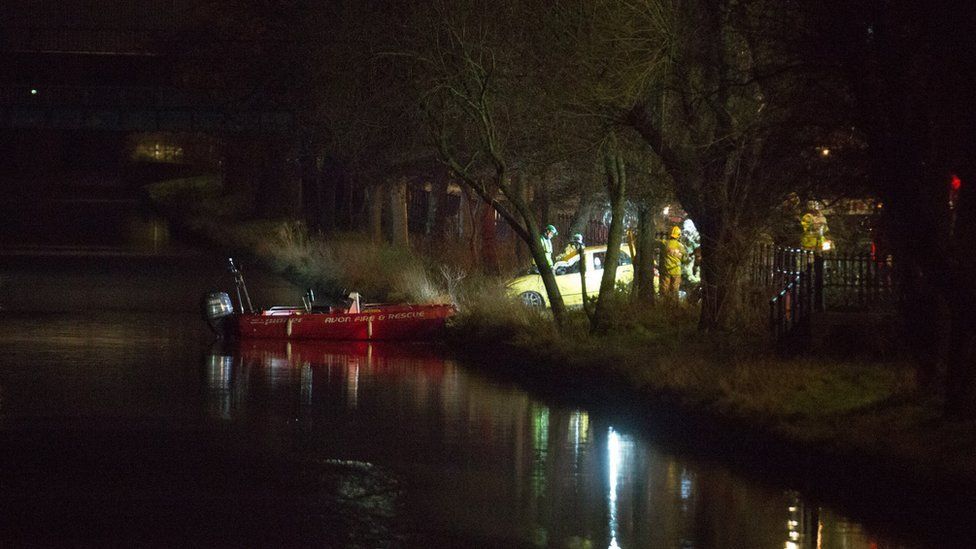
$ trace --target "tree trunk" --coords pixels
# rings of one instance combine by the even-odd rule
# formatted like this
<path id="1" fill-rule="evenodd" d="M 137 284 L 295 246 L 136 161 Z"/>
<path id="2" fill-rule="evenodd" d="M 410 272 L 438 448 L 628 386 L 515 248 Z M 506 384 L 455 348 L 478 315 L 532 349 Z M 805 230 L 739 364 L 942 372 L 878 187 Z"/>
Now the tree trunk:
<path id="1" fill-rule="evenodd" d="M 971 317 L 972 313 L 961 301 L 956 301 L 951 304 L 951 325 L 948 349 L 946 381 L 947 385 L 945 411 L 948 416 L 961 419 L 973 419 L 976 415 L 976 375 L 974 371 L 976 355 L 976 335 L 973 331 Z"/>
<path id="2" fill-rule="evenodd" d="M 537 215 L 537 217 L 545 222 L 551 220 L 550 214 L 551 212 L 551 198 L 548 185 L 545 181 L 540 179 L 535 181 L 533 188 L 534 192 L 532 194 L 533 198 L 532 205 Z"/>
<path id="3" fill-rule="evenodd" d="M 650 206 L 642 203 L 638 208 L 636 253 L 634 259 L 634 300 L 638 303 L 649 305 L 653 305 L 655 300 L 654 277 L 654 266 L 657 260 L 658 247 L 655 238 L 653 216 Z"/>
<path id="4" fill-rule="evenodd" d="M 527 244 L 530 253 L 542 279 L 550 302 L 550 308 L 557 326 L 563 328 L 567 311 L 556 281 L 555 276 L 547 258 L 541 242 L 541 236 L 542 232 L 534 217 L 528 201 L 524 199 L 519 189 L 508 189 L 506 196 L 517 213 L 518 217 L 506 210 L 500 212 L 516 231 L 520 238 Z M 493 188 L 504 188 L 505 176 L 504 172 L 499 172 Z M 518 225 L 518 218 L 522 221 L 523 225 Z"/>
<path id="5" fill-rule="evenodd" d="M 483 266 L 485 274 L 494 275 L 499 275 L 499 267 L 497 250 L 496 227 L 496 211 L 485 203 L 482 208 L 480 227 L 481 231 L 481 253 L 483 260 Z"/>
<path id="6" fill-rule="evenodd" d="M 525 203 L 530 203 L 529 190 L 525 174 L 519 173 L 513 177 L 513 183 L 512 194 Z M 525 254 L 527 248 L 520 245 L 521 239 L 516 238 L 515 248 L 516 262 L 519 266 L 525 264 L 527 259 L 531 258 L 531 250 L 527 258 Z"/>
<path id="7" fill-rule="evenodd" d="M 435 241 L 440 241 L 447 237 L 447 213 L 449 205 L 449 196 L 448 192 L 449 186 L 449 180 L 445 173 L 437 177 L 433 183 L 430 196 L 429 205 L 428 234 L 433 237 Z"/>
<path id="8" fill-rule="evenodd" d="M 459 229 L 460 235 L 466 242 L 471 265 L 480 269 L 483 263 L 480 251 L 480 233 L 478 222 L 480 219 L 480 207 L 482 202 L 470 188 L 464 188 L 461 198 L 461 203 L 459 206 Z"/>
<path id="9" fill-rule="evenodd" d="M 408 201 L 409 191 L 406 178 L 401 178 L 391 184 L 389 193 L 391 241 L 395 246 L 405 247 L 409 246 L 408 217 Z"/>
<path id="10" fill-rule="evenodd" d="M 616 286 L 616 273 L 619 260 L 623 234 L 623 225 L 626 185 L 627 179 L 625 162 L 621 154 L 616 151 L 611 151 L 605 160 L 606 170 L 606 185 L 610 201 L 611 211 L 611 220 L 608 237 L 607 250 L 605 257 L 603 274 L 595 312 L 591 324 L 591 333 L 601 333 L 606 331 L 610 320 L 613 294 Z"/>
<path id="11" fill-rule="evenodd" d="M 948 362 L 948 380 L 947 411 L 957 417 L 969 419 L 976 417 L 976 312 L 976 290 L 973 285 L 976 277 L 976 197 L 973 185 L 976 181 L 976 164 L 974 147 L 970 143 L 966 154 L 961 154 L 953 167 L 955 179 L 947 178 L 952 186 L 958 183 L 950 213 L 949 233 L 951 245 L 948 251 L 946 260 L 951 273 L 947 281 L 946 297 L 950 301 L 952 325 Z"/>
<path id="12" fill-rule="evenodd" d="M 341 184 L 342 168 L 335 159 L 326 156 L 319 174 L 319 183 L 322 219 L 320 225 L 326 232 L 335 232 L 338 228 L 339 194 L 338 190 Z"/>
<path id="13" fill-rule="evenodd" d="M 577 246 L 577 252 L 579 257 L 581 290 L 581 303 L 583 310 L 592 326 L 595 321 L 595 310 L 588 302 L 588 290 L 586 282 L 587 269 L 584 252 L 584 246 Z"/>
<path id="14" fill-rule="evenodd" d="M 369 232 L 371 240 L 375 243 L 379 243 L 384 241 L 382 220 L 383 208 L 385 197 L 385 185 L 375 185 L 368 190 L 369 195 Z"/>
<path id="15" fill-rule="evenodd" d="M 586 196 L 581 196 L 576 212 L 574 212 L 570 225 L 566 231 L 568 235 L 579 233 L 586 237 L 587 228 L 595 210 L 600 203 L 598 195 L 591 193 L 586 193 Z"/>
<path id="16" fill-rule="evenodd" d="M 548 295 L 550 302 L 550 307 L 557 325 L 561 327 L 564 325 L 566 310 L 564 302 L 555 279 L 555 275 L 547 260 L 540 240 L 541 234 L 538 230 L 538 226 L 529 231 L 537 237 L 529 242 L 529 248 L 535 263 L 538 268 Z"/>
<path id="17" fill-rule="evenodd" d="M 284 217 L 292 219 L 300 219 L 302 212 L 302 195 L 301 174 L 294 162 L 288 160 L 297 154 L 293 147 L 286 145 L 273 146 L 269 145 L 270 157 L 261 168 L 262 175 L 260 184 L 261 192 L 260 202 L 263 206 L 265 215 L 273 218 Z"/>
<path id="18" fill-rule="evenodd" d="M 701 308 L 698 328 L 702 331 L 711 331 L 726 329 L 731 306 L 731 300 L 737 287 L 739 268 L 746 254 L 744 243 L 736 241 L 727 225 L 718 212 L 700 214 L 696 220 L 701 239 L 702 264 L 701 269 L 701 289 L 702 293 Z"/>
<path id="19" fill-rule="evenodd" d="M 361 181 L 353 178 L 348 172 L 342 180 L 342 184 L 339 190 L 339 204 L 338 208 L 339 218 L 339 227 L 344 230 L 351 230 L 355 225 L 356 217 L 356 213 L 354 205 L 355 200 L 354 198 L 355 190 Z M 369 197 L 369 191 L 363 187 L 364 193 Z M 369 205 L 368 199 L 366 204 Z"/>
<path id="20" fill-rule="evenodd" d="M 315 157 L 307 151 L 300 157 L 301 179 L 302 216 L 309 230 L 317 232 L 322 230 L 321 221 L 322 223 L 321 203 L 319 183 L 320 179 Z"/>

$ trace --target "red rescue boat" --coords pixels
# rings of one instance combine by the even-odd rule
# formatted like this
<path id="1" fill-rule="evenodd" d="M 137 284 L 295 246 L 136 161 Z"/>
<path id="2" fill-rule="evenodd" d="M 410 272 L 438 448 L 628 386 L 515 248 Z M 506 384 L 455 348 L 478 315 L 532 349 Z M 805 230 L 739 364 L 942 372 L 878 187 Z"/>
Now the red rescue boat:
<path id="1" fill-rule="evenodd" d="M 278 307 L 257 311 L 252 307 L 242 276 L 231 259 L 229 263 L 230 272 L 235 275 L 239 306 L 236 311 L 229 295 L 224 292 L 212 292 L 204 299 L 204 314 L 211 327 L 222 336 L 233 338 L 263 338 L 309 340 L 377 341 L 382 340 L 430 340 L 442 334 L 447 320 L 457 309 L 451 304 L 361 304 L 358 293 L 351 293 L 341 306 L 317 306 L 310 291 L 304 299 L 302 307 Z"/>
<path id="2" fill-rule="evenodd" d="M 299 308 L 274 308 L 256 313 L 235 314 L 234 335 L 241 337 L 335 340 L 422 340 L 436 338 L 443 331 L 446 319 L 455 313 L 452 305 L 439 305 L 406 304 L 402 305 L 368 305 L 357 311 L 309 311 Z"/>

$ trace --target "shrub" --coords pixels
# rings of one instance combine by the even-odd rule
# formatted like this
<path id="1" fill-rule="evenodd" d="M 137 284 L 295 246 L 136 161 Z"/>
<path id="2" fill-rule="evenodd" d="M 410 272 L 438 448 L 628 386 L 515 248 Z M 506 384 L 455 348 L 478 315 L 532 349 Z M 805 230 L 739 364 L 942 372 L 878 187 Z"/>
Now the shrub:
<path id="1" fill-rule="evenodd" d="M 507 295 L 503 279 L 493 277 L 477 276 L 455 285 L 455 301 L 459 308 L 459 313 L 452 322 L 454 336 L 462 341 L 477 342 L 494 342 L 515 345 L 541 339 L 551 341 L 557 337 L 550 312 L 546 310 L 527 307 Z"/>
<path id="2" fill-rule="evenodd" d="M 250 225 L 250 229 L 258 233 L 237 241 L 254 239 L 253 245 L 249 246 L 260 259 L 299 285 L 316 289 L 321 294 L 340 295 L 356 290 L 368 301 L 403 301 L 423 303 L 446 302 L 450 299 L 434 271 L 409 250 L 383 243 L 376 243 L 361 235 L 351 233 L 327 237 L 310 233 L 301 222 L 286 221 L 269 224 Z"/>

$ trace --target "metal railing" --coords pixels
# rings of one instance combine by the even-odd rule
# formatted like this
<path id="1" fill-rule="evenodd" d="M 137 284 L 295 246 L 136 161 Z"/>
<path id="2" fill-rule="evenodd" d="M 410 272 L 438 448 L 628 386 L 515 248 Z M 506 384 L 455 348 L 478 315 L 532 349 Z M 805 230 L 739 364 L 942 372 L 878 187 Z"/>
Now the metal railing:
<path id="1" fill-rule="evenodd" d="M 874 311 L 890 309 L 894 303 L 893 280 L 893 265 L 889 259 L 878 261 L 869 254 L 825 254 L 817 259 L 822 262 L 822 275 L 819 280 L 822 289 L 824 309 L 838 311 Z"/>
<path id="2" fill-rule="evenodd" d="M 812 283 L 814 278 L 814 267 L 811 263 L 804 271 L 794 274 L 783 289 L 769 301 L 770 328 L 775 341 L 783 341 L 786 337 L 796 334 L 802 329 L 806 329 L 809 325 L 812 314 L 816 307 L 815 287 Z"/>
<path id="3" fill-rule="evenodd" d="M 747 274 L 752 285 L 773 294 L 778 293 L 800 273 L 806 271 L 807 267 L 813 264 L 815 256 L 814 251 L 795 248 L 760 244 L 753 248 L 747 266 Z"/>
<path id="4" fill-rule="evenodd" d="M 894 307 L 894 297 L 891 259 L 878 261 L 869 254 L 814 253 L 803 250 L 773 250 L 773 255 L 761 255 L 750 264 L 756 271 L 752 273 L 753 281 L 768 287 L 782 279 L 783 285 L 770 300 L 769 320 L 772 334 L 779 341 L 808 327 L 813 313 L 826 311 L 845 312 L 882 312 Z"/>

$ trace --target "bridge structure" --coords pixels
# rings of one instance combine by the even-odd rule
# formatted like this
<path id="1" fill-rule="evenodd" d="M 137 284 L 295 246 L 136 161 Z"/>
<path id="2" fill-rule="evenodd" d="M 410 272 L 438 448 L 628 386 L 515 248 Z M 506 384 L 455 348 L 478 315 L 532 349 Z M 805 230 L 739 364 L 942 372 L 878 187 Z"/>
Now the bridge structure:
<path id="1" fill-rule="evenodd" d="M 57 28 L 0 25 L 0 129 L 21 130 L 83 130 L 129 132 L 199 132 L 219 134 L 287 134 L 295 129 L 295 113 L 266 99 L 260 89 L 199 88 L 183 85 L 177 69 L 180 49 L 171 31 L 156 29 Z M 246 44 L 232 44 L 222 49 L 247 51 Z"/>
<path id="2" fill-rule="evenodd" d="M 113 243 L 146 224 L 145 207 L 131 202 L 134 197 L 144 200 L 143 186 L 148 182 L 220 170 L 229 185 L 256 189 L 255 208 L 270 215 L 300 210 L 303 184 L 295 159 L 300 148 L 295 112 L 267 89 L 272 84 L 221 73 L 207 73 L 208 67 L 245 63 L 255 44 L 214 42 L 206 35 L 195 48 L 186 43 L 184 12 L 193 6 L 192 0 L 140 3 L 123 0 L 80 0 L 74 3 L 51 0 L 8 0 L 0 12 L 0 212 L 4 228 L 0 246 Z M 148 150 L 176 151 L 180 154 L 145 155 Z"/>
<path id="3" fill-rule="evenodd" d="M 222 134 L 286 134 L 294 129 L 295 116 L 291 111 L 265 108 L 247 109 L 228 104 L 218 98 L 209 90 L 186 90 L 168 87 L 73 85 L 62 86 L 0 85 L 0 128 L 16 130 L 23 129 L 82 130 L 130 132 L 196 132 Z"/>

